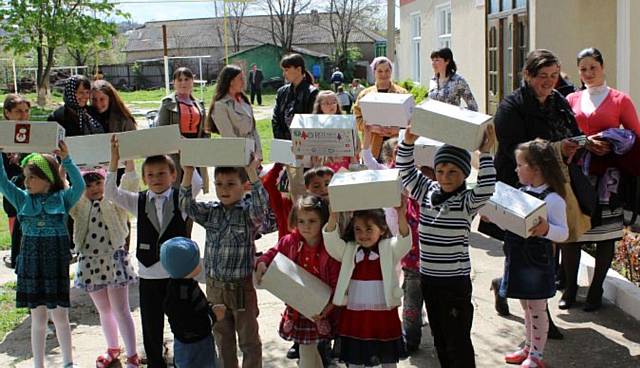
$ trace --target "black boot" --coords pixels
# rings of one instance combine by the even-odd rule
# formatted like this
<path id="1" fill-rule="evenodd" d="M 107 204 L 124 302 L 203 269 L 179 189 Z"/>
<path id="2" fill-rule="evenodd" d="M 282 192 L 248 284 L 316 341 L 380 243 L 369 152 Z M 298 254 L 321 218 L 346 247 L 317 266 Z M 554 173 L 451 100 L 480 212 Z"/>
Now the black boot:
<path id="1" fill-rule="evenodd" d="M 570 243 L 561 245 L 562 265 L 564 269 L 565 283 L 565 289 L 558 306 L 560 309 L 565 310 L 571 308 L 575 302 L 578 289 L 577 280 L 578 269 L 580 260 L 581 244 Z"/>
<path id="2" fill-rule="evenodd" d="M 548 317 L 549 323 L 549 327 L 548 331 L 547 336 L 550 339 L 559 340 L 563 339 L 563 335 L 555 324 L 552 319 L 549 310 L 547 305 L 547 307 L 546 312 Z"/>
<path id="3" fill-rule="evenodd" d="M 299 359 L 299 347 L 298 343 L 294 343 L 291 347 L 287 352 L 286 357 L 289 359 Z"/>
<path id="4" fill-rule="evenodd" d="M 499 293 L 500 285 L 502 280 L 501 278 L 497 278 L 492 280 L 490 290 L 492 290 L 494 294 L 495 303 L 494 301 L 494 307 L 497 313 L 502 316 L 508 316 L 510 315 L 508 303 L 506 298 L 500 296 Z"/>
<path id="5" fill-rule="evenodd" d="M 587 312 L 595 311 L 602 306 L 603 284 L 614 256 L 614 248 L 615 244 L 614 241 L 605 241 L 597 243 L 596 248 L 596 252 L 594 274 L 588 293 L 585 305 L 583 309 Z"/>

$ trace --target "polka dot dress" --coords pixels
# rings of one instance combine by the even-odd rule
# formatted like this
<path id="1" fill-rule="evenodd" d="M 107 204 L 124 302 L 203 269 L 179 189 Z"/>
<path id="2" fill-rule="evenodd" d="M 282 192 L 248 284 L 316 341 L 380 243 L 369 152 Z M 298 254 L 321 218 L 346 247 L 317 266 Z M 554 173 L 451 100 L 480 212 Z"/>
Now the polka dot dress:
<path id="1" fill-rule="evenodd" d="M 84 242 L 81 246 L 75 280 L 75 286 L 89 292 L 96 291 L 108 286 L 123 286 L 136 281 L 136 276 L 129 255 L 122 246 L 114 246 L 111 242 L 109 238 L 108 228 L 104 222 L 100 208 L 100 201 L 93 201 L 89 217 L 88 231 Z"/>

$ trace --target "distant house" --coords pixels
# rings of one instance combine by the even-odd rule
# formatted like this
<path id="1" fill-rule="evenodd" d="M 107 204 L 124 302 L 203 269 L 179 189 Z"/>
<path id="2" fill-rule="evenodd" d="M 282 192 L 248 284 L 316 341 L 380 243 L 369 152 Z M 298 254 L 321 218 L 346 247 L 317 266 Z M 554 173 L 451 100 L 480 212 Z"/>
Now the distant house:
<path id="1" fill-rule="evenodd" d="M 162 25 L 166 25 L 168 50 L 169 56 L 193 56 L 210 55 L 209 59 L 202 59 L 205 71 L 202 79 L 214 79 L 221 65 L 220 61 L 224 58 L 223 17 L 205 18 L 147 22 L 141 28 L 128 32 L 128 40 L 124 49 L 128 62 L 160 58 L 163 56 Z M 319 55 L 332 55 L 334 50 L 327 13 L 312 12 L 298 15 L 296 19 L 294 46 Z M 241 31 L 239 46 L 239 52 L 274 42 L 270 33 L 271 19 L 266 14 L 256 16 L 244 16 L 240 27 Z M 363 61 L 370 61 L 376 56 L 386 53 L 386 39 L 373 31 L 358 28 L 354 28 L 350 35 L 350 43 L 361 51 Z M 198 69 L 198 60 L 179 59 L 179 65 L 189 65 L 194 71 Z M 233 43 L 229 38 L 229 54 L 233 53 Z M 272 62 L 277 65 L 278 61 L 276 57 Z"/>

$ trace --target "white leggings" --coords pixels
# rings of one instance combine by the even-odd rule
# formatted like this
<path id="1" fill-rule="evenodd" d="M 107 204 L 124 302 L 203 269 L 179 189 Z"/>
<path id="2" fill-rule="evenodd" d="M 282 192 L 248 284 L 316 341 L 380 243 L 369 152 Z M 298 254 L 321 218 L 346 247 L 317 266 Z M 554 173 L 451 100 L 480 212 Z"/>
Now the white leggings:
<path id="1" fill-rule="evenodd" d="M 318 343 L 312 344 L 299 344 L 299 354 L 300 356 L 298 364 L 298 368 L 323 368 L 323 365 L 321 357 L 318 351 Z"/>
<path id="2" fill-rule="evenodd" d="M 107 348 L 118 348 L 118 329 L 122 336 L 126 349 L 128 358 L 136 354 L 136 339 L 133 320 L 131 315 L 128 294 L 128 286 L 123 287 L 110 287 L 89 293 L 99 313 L 102 328 L 107 344 Z"/>
<path id="3" fill-rule="evenodd" d="M 31 343 L 34 360 L 34 368 L 44 368 L 45 342 L 46 330 L 48 319 L 47 308 L 44 306 L 39 306 L 31 310 Z M 56 330 L 56 334 L 63 357 L 63 367 L 72 362 L 72 352 L 71 335 L 68 312 L 68 308 L 60 307 L 50 310 L 51 314 Z"/>

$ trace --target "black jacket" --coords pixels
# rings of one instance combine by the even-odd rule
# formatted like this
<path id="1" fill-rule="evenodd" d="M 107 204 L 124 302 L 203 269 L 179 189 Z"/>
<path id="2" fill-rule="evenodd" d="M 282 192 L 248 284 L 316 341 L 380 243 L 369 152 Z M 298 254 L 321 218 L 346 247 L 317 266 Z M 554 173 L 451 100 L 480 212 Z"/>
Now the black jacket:
<path id="1" fill-rule="evenodd" d="M 291 135 L 289 127 L 295 114 L 308 114 L 312 113 L 316 97 L 319 91 L 305 79 L 294 89 L 291 84 L 285 85 L 278 89 L 276 99 L 273 115 L 272 122 L 273 135 L 275 139 L 280 139 L 291 140 Z"/>
<path id="2" fill-rule="evenodd" d="M 581 134 L 571 108 L 566 100 L 559 92 L 555 91 L 549 97 L 544 108 L 539 102 L 530 88 L 525 85 L 516 90 L 501 101 L 494 118 L 495 128 L 498 141 L 498 150 L 494 160 L 497 173 L 497 180 L 513 186 L 517 186 L 518 180 L 516 172 L 515 150 L 519 144 L 538 138 L 554 141 L 559 141 L 565 138 Z M 553 120 L 561 123 L 554 125 Z"/>
<path id="3" fill-rule="evenodd" d="M 100 125 L 94 129 L 87 124 L 80 128 L 80 121 L 78 115 L 72 110 L 67 108 L 63 105 L 61 106 L 50 114 L 47 119 L 49 121 L 55 121 L 65 129 L 65 136 L 75 136 L 96 134 L 105 132 L 103 129 L 102 125 Z"/>
<path id="4" fill-rule="evenodd" d="M 211 334 L 212 326 L 215 321 L 215 316 L 210 305 L 195 279 L 170 279 L 167 287 L 167 291 L 164 303 L 164 310 L 168 318 L 173 333 L 176 339 L 183 343 L 193 343 L 201 340 Z"/>
<path id="5" fill-rule="evenodd" d="M 255 90 L 259 90 L 262 88 L 263 74 L 262 70 L 258 69 L 256 69 L 255 74 L 255 81 L 253 77 L 254 72 L 252 69 L 249 73 L 249 82 L 251 89 Z"/>

